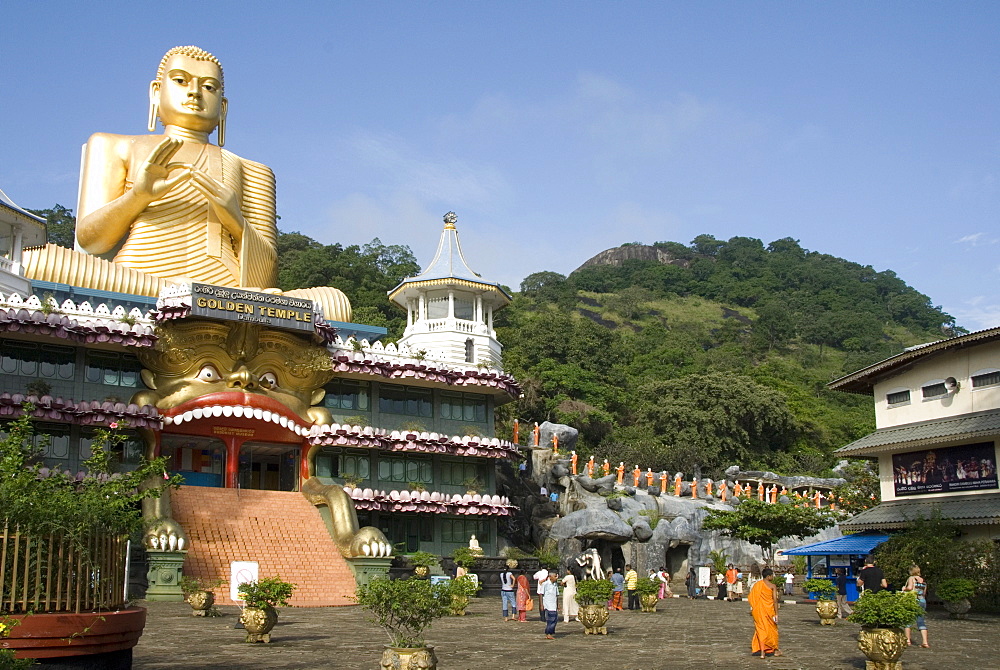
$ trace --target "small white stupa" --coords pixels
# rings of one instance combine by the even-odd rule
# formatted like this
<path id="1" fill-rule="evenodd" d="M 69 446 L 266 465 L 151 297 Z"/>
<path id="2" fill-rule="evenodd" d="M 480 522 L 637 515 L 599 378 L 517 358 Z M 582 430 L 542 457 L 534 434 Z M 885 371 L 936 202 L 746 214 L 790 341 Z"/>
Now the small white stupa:
<path id="1" fill-rule="evenodd" d="M 409 346 L 411 350 L 432 352 L 448 362 L 473 366 L 485 365 L 497 370 L 500 366 L 502 346 L 497 340 L 493 325 L 494 312 L 510 303 L 511 297 L 498 283 L 486 281 L 469 267 L 462 251 L 456 226 L 457 217 L 453 211 L 444 216 L 444 226 L 435 256 L 425 270 L 415 277 L 406 278 L 387 294 L 391 301 L 407 310 L 407 327 L 398 344 Z"/>

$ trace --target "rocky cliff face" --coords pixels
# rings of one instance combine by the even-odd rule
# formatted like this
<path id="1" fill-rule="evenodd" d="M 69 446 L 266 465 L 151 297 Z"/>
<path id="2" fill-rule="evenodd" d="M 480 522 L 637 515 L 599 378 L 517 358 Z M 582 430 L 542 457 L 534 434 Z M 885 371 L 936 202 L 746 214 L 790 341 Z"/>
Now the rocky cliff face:
<path id="1" fill-rule="evenodd" d="M 689 261 L 682 259 L 677 259 L 667 252 L 654 246 L 646 245 L 627 245 L 602 251 L 585 262 L 578 268 L 574 272 L 585 268 L 604 265 L 619 266 L 626 260 L 636 260 L 655 261 L 665 264 L 672 264 L 687 268 Z"/>
<path id="2" fill-rule="evenodd" d="M 564 426 L 546 423 L 541 426 L 540 446 L 530 450 L 531 468 L 527 477 L 534 489 L 543 486 L 549 491 L 558 493 L 558 502 L 532 505 L 530 520 L 532 541 L 539 545 L 548 539 L 554 540 L 562 557 L 568 561 L 585 549 L 597 548 L 605 567 L 626 562 L 630 563 L 644 576 L 646 570 L 666 567 L 675 579 L 682 579 L 690 567 L 711 564 L 709 553 L 716 550 L 726 551 L 732 563 L 744 566 L 762 562 L 760 548 L 723 536 L 718 532 L 701 530 L 708 509 L 732 509 L 731 505 L 700 492 L 700 498 L 691 498 L 691 483 L 685 482 L 680 496 L 660 493 L 658 487 L 642 488 L 615 486 L 616 474 L 594 478 L 571 474 L 570 451 L 575 441 L 563 431 Z M 773 473 L 741 472 L 737 469 L 729 471 L 743 478 L 756 475 L 766 481 L 783 481 L 796 485 L 832 486 L 844 481 L 803 478 L 783 478 Z M 811 538 L 800 540 L 790 538 L 777 544 L 775 549 L 786 549 L 841 536 L 835 526 Z M 551 435 L 562 433 L 558 455 L 551 451 Z M 584 472 L 582 458 L 577 470 Z"/>

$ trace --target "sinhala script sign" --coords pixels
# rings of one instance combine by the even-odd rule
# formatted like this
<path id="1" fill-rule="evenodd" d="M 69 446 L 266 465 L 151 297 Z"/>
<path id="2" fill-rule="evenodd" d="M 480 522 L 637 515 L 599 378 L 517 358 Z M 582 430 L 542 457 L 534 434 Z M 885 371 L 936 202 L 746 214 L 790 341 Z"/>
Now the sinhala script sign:
<path id="1" fill-rule="evenodd" d="M 191 315 L 196 316 L 260 324 L 276 328 L 312 331 L 315 311 L 314 303 L 309 300 L 283 295 L 249 291 L 244 289 L 220 287 L 206 284 L 192 283 L 191 288 Z"/>

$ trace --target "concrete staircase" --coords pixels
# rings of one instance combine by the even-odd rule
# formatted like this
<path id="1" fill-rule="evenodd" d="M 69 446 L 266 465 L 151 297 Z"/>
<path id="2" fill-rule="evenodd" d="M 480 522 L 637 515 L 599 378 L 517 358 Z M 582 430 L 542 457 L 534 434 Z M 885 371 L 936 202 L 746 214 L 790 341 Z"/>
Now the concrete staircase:
<path id="1" fill-rule="evenodd" d="M 187 532 L 189 550 L 183 569 L 186 575 L 206 579 L 225 578 L 227 585 L 215 590 L 218 604 L 235 604 L 229 598 L 230 562 L 235 561 L 255 561 L 259 563 L 259 576 L 264 577 L 276 576 L 298 585 L 290 602 L 291 606 L 306 607 L 334 606 L 352 604 L 348 598 L 354 594 L 355 582 L 350 567 L 333 542 L 318 511 L 301 493 L 186 486 L 171 493 L 173 516 Z"/>

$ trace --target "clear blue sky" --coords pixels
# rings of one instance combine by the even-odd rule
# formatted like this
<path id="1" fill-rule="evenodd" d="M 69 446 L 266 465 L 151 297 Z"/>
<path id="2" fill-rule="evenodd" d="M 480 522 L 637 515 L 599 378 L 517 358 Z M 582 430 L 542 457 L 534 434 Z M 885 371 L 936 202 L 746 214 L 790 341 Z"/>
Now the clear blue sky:
<path id="1" fill-rule="evenodd" d="M 1000 93 L 999 2 L 310 2 L 82 2 L 7 0 L 3 8 L 0 186 L 22 207 L 75 206 L 80 146 L 92 132 L 144 133 L 148 84 L 165 49 L 195 43 L 222 59 L 230 108 L 227 149 L 270 165 L 278 175 L 280 227 L 330 243 L 362 243 L 374 238 L 410 245 L 423 265 L 430 261 L 445 212 L 453 209 L 471 267 L 516 289 L 523 276 L 542 269 L 568 273 L 596 252 L 629 241 L 689 241 L 699 234 L 798 239 L 804 247 L 895 272 L 971 329 L 1000 325 Z"/>

